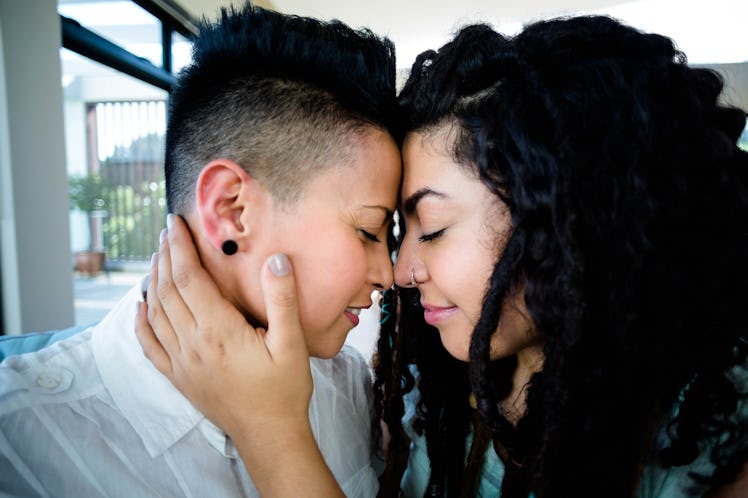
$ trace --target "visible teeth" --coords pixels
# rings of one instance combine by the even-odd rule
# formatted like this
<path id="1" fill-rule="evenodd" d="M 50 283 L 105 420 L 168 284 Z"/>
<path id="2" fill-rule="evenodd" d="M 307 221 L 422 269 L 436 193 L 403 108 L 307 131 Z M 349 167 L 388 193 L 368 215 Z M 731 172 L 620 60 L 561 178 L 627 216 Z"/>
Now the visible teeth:
<path id="1" fill-rule="evenodd" d="M 359 308 L 353 308 L 347 307 L 346 310 L 354 315 L 358 316 L 360 313 L 361 309 Z"/>

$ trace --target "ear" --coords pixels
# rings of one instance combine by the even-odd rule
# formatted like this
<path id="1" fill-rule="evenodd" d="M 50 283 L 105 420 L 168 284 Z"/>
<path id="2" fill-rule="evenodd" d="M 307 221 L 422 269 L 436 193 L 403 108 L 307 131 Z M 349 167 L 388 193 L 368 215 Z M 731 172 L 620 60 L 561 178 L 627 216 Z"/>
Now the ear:
<path id="1" fill-rule="evenodd" d="M 256 180 L 249 175 L 243 168 L 233 161 L 226 159 L 216 159 L 207 164 L 200 173 L 196 185 L 196 207 L 205 236 L 219 252 L 224 241 L 233 240 L 238 243 L 241 251 L 242 243 L 250 233 L 250 228 L 247 223 L 252 217 L 247 215 L 252 208 L 252 202 L 261 190 Z"/>

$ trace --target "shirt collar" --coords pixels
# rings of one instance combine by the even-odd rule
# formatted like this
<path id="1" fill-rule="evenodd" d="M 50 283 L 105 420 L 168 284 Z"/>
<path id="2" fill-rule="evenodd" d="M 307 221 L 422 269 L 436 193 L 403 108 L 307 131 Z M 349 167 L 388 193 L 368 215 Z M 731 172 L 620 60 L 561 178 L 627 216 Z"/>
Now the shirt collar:
<path id="1" fill-rule="evenodd" d="M 141 438 L 151 457 L 156 457 L 168 449 L 188 433 L 197 427 L 212 446 L 226 457 L 235 457 L 236 453 L 230 441 L 224 433 L 202 415 L 153 365 L 144 355 L 135 335 L 135 324 L 136 302 L 142 301 L 141 286 L 140 282 L 120 301 L 94 329 L 92 333 L 93 354 L 104 384 L 117 406 Z"/>

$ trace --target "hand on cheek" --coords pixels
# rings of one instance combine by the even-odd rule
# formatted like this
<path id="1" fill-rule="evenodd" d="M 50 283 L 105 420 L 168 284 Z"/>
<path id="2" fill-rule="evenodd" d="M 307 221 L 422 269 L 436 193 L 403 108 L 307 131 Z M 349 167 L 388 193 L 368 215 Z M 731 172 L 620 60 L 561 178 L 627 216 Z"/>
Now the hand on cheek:
<path id="1" fill-rule="evenodd" d="M 140 306 L 136 323 L 136 333 L 146 355 L 153 363 L 199 410 L 233 437 L 255 434 L 259 438 L 280 424 L 308 424 L 308 408 L 312 387 L 308 353 L 298 317 L 294 276 L 288 259 L 283 255 L 273 255 L 262 268 L 262 283 L 269 325 L 268 331 L 250 326 L 242 314 L 222 296 L 214 281 L 202 266 L 188 229 L 182 219 L 170 216 L 170 227 L 152 267 L 146 305 Z"/>

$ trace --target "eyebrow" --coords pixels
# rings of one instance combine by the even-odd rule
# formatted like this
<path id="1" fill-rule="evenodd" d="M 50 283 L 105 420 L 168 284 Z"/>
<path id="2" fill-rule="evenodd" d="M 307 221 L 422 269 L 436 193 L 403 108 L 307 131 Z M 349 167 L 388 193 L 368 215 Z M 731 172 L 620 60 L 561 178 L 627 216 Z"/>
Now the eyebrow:
<path id="1" fill-rule="evenodd" d="M 440 198 L 444 198 L 447 196 L 445 194 L 435 191 L 429 188 L 424 188 L 417 191 L 411 195 L 404 201 L 403 205 L 403 209 L 406 214 L 411 214 L 415 212 L 418 204 L 424 197 L 432 196 Z"/>
<path id="2" fill-rule="evenodd" d="M 384 211 L 385 215 L 384 221 L 383 223 L 384 225 L 388 224 L 393 218 L 393 214 L 394 215 L 393 211 L 383 206 L 375 205 L 365 205 L 361 207 L 368 209 L 372 209 Z"/>

